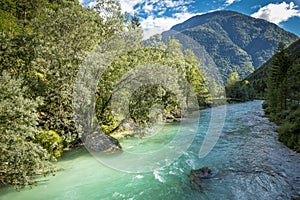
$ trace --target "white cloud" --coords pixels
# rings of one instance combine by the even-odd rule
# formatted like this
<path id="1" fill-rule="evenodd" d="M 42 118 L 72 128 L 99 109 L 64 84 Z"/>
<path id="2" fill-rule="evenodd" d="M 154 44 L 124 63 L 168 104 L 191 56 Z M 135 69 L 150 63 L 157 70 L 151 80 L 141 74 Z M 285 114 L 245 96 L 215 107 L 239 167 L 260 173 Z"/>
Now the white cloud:
<path id="1" fill-rule="evenodd" d="M 170 29 L 173 26 L 186 20 L 195 15 L 199 14 L 201 13 L 192 13 L 188 11 L 188 6 L 196 0 L 119 0 L 121 6 L 122 12 L 126 12 L 132 15 L 135 13 L 139 14 L 140 13 L 145 13 L 147 17 L 143 18 L 140 18 L 141 25 L 144 30 L 144 38 L 148 38 L 153 35 L 157 34 Z M 167 10 L 171 10 L 173 14 L 170 16 L 165 16 Z M 91 1 L 88 5 L 89 8 L 95 5 L 95 1 Z M 78 0 L 83 3 L 86 0 Z M 237 0 L 230 0 L 235 1 Z"/>
<path id="2" fill-rule="evenodd" d="M 296 5 L 292 2 L 289 3 L 283 2 L 279 4 L 274 4 L 272 3 L 265 6 L 261 8 L 255 13 L 254 13 L 251 15 L 252 17 L 264 19 L 268 21 L 272 22 L 276 24 L 280 24 L 282 22 L 286 21 L 291 18 L 294 17 L 300 17 L 300 11 Z"/>
<path id="3" fill-rule="evenodd" d="M 96 1 L 92 1 L 88 3 L 88 7 L 91 8 L 92 8 L 96 5 Z"/>
<path id="4" fill-rule="evenodd" d="M 144 13 L 148 16 L 144 18 L 140 18 L 141 25 L 144 30 L 144 38 L 148 38 L 153 35 L 157 34 L 170 29 L 174 25 L 182 22 L 197 14 L 195 14 L 188 12 L 188 5 L 196 0 L 129 0 L 120 0 L 121 6 L 123 12 L 127 12 L 131 14 L 135 13 L 139 14 L 140 13 Z M 173 12 L 172 16 L 164 16 L 169 8 Z M 134 6 L 138 5 L 138 7 Z"/>
<path id="5" fill-rule="evenodd" d="M 165 5 L 166 6 L 170 8 L 172 8 L 183 5 L 186 5 L 192 2 L 193 1 L 178 0 L 180 1 L 166 0 L 164 1 L 163 1 Z"/>
<path id="6" fill-rule="evenodd" d="M 261 5 L 255 5 L 250 8 L 252 9 L 256 9 L 261 8 Z"/>
<path id="7" fill-rule="evenodd" d="M 146 39 L 156 34 L 161 33 L 168 30 L 173 26 L 177 24 L 181 23 L 195 15 L 202 14 L 200 13 L 177 13 L 170 17 L 159 17 L 149 16 L 141 21 L 141 25 L 144 30 L 144 38 Z"/>
<path id="8" fill-rule="evenodd" d="M 153 10 L 154 9 L 153 4 L 146 3 L 144 7 L 143 8 L 144 12 L 148 14 L 151 14 Z"/>
<path id="9" fill-rule="evenodd" d="M 146 13 L 150 13 L 156 11 L 160 11 L 164 10 L 165 11 L 168 7 L 168 9 L 172 9 L 188 5 L 195 1 L 196 0 L 119 0 L 123 12 L 127 12 L 131 14 L 132 14 L 135 12 L 137 12 L 142 11 Z M 139 5 L 138 9 L 134 7 L 137 5 Z"/>
<path id="10" fill-rule="evenodd" d="M 236 0 L 226 0 L 225 5 L 228 6 L 234 3 Z"/>
<path id="11" fill-rule="evenodd" d="M 140 4 L 144 2 L 144 0 L 121 0 L 119 1 L 121 5 L 121 7 L 123 12 L 128 12 L 126 13 L 134 14 L 135 11 L 134 7 L 135 5 Z"/>

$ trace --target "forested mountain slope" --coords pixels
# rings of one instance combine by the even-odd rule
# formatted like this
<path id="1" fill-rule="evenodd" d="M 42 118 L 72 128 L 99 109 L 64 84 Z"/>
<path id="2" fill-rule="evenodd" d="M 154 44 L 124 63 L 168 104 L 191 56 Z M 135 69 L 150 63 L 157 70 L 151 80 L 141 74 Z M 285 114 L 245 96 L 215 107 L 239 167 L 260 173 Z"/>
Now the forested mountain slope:
<path id="1" fill-rule="evenodd" d="M 171 28 L 171 30 L 163 33 L 163 37 L 166 38 L 172 36 L 180 40 L 184 47 L 193 49 L 198 57 L 202 59 L 202 62 L 209 72 L 210 66 L 215 64 L 219 70 L 223 80 L 226 81 L 229 75 L 234 72 L 238 72 L 239 76 L 243 78 L 247 76 L 270 58 L 277 49 L 279 42 L 283 42 L 287 44 L 294 42 L 298 37 L 291 33 L 286 31 L 274 24 L 261 19 L 258 19 L 235 12 L 231 11 L 218 11 L 193 17 L 186 21 Z M 189 42 L 181 36 L 184 35 L 195 41 L 193 43 Z M 213 59 L 208 59 L 208 55 Z"/>
<path id="2" fill-rule="evenodd" d="M 265 90 L 267 86 L 268 74 L 269 70 L 272 65 L 273 60 L 274 62 L 275 56 L 272 56 L 271 58 L 260 67 L 251 74 L 245 78 L 252 84 L 255 91 L 256 96 L 259 98 L 265 98 Z M 286 50 L 289 55 L 290 55 L 292 60 L 296 60 L 300 58 L 300 41 L 298 38 L 298 40 L 291 44 Z"/>

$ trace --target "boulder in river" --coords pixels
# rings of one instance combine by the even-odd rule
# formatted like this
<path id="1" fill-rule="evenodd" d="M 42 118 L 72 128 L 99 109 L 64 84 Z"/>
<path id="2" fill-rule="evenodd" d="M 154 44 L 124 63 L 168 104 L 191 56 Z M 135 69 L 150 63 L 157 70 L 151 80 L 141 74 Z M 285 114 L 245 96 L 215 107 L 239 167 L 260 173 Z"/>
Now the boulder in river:
<path id="1" fill-rule="evenodd" d="M 211 176 L 211 169 L 208 167 L 206 166 L 199 169 L 193 170 L 192 169 L 189 176 L 191 180 L 192 185 L 198 187 L 203 187 L 203 179 L 210 178 Z"/>
<path id="2" fill-rule="evenodd" d="M 102 151 L 108 152 L 112 152 L 119 151 L 123 148 L 120 145 L 118 140 L 110 136 L 97 132 L 93 132 L 95 133 L 85 135 L 83 142 L 84 142 L 85 147 L 91 150 L 95 151 L 99 151 L 104 152 Z"/>

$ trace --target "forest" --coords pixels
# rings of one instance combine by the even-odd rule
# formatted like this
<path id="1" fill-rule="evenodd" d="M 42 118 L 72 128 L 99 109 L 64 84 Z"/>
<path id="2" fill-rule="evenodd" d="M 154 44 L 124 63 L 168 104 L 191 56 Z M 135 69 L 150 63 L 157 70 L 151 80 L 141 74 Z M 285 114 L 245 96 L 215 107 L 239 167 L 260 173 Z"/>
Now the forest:
<path id="1" fill-rule="evenodd" d="M 292 54 L 288 54 L 287 49 L 284 44 L 280 44 L 270 67 L 268 71 L 268 76 L 266 92 L 266 100 L 264 104 L 265 111 L 267 115 L 273 121 L 278 125 L 279 140 L 291 148 L 300 153 L 300 100 L 300 58 L 293 59 L 297 51 L 293 51 Z"/>

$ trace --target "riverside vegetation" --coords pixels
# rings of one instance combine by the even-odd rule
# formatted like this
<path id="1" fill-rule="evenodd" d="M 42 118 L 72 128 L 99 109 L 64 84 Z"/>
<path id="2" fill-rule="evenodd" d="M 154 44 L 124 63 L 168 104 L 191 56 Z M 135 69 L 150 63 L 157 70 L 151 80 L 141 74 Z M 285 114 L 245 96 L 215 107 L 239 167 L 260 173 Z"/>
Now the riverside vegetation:
<path id="1" fill-rule="evenodd" d="M 279 125 L 278 131 L 279 133 L 279 140 L 281 141 L 289 147 L 300 153 L 300 58 L 293 59 L 297 51 L 294 51 L 289 55 L 283 45 L 280 45 L 277 52 L 274 56 L 273 60 L 268 73 L 268 78 L 266 92 L 266 100 L 264 106 L 266 113 L 270 118 L 274 122 Z M 299 43 L 299 39 L 297 42 Z"/>

